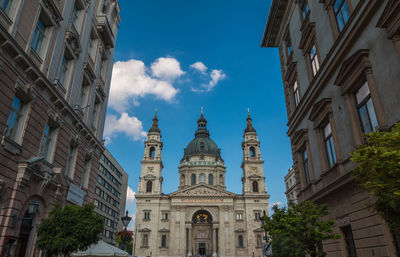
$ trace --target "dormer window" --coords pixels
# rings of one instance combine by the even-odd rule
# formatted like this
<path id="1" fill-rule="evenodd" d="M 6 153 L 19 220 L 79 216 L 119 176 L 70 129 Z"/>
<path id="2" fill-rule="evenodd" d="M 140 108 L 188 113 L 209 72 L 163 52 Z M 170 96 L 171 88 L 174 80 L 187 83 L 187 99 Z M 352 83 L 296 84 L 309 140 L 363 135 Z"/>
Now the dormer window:
<path id="1" fill-rule="evenodd" d="M 200 142 L 200 150 L 202 153 L 205 149 L 205 145 L 204 142 Z"/>

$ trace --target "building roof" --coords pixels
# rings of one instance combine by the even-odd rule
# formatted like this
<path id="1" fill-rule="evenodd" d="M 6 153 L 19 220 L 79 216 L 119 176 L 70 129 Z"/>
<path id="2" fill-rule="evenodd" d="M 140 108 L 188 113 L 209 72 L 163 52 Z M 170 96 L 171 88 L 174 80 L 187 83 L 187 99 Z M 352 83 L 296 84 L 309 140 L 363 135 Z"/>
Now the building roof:
<path id="1" fill-rule="evenodd" d="M 195 137 L 187 146 L 184 151 L 184 157 L 195 155 L 204 155 L 213 156 L 221 158 L 220 154 L 220 150 L 217 145 L 214 141 L 210 139 L 209 135 L 209 131 L 207 129 L 207 121 L 204 117 L 202 112 L 201 115 L 197 122 L 198 124 L 198 128 L 195 133 Z"/>
<path id="2" fill-rule="evenodd" d="M 273 0 L 271 4 L 269 13 L 265 29 L 262 40 L 261 47 L 279 47 L 278 42 L 276 42 L 278 34 L 279 34 L 280 28 L 284 14 L 288 5 L 289 0 Z"/>

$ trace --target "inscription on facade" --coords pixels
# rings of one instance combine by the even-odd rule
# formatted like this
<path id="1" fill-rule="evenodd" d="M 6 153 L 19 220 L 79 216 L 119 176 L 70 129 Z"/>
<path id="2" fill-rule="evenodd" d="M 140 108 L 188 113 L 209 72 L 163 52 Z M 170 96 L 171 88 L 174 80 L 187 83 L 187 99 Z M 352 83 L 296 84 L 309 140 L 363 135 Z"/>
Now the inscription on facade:
<path id="1" fill-rule="evenodd" d="M 185 199 L 181 199 L 181 202 L 222 202 L 225 200 L 221 199 L 209 199 L 193 198 L 187 199 L 183 198 Z"/>

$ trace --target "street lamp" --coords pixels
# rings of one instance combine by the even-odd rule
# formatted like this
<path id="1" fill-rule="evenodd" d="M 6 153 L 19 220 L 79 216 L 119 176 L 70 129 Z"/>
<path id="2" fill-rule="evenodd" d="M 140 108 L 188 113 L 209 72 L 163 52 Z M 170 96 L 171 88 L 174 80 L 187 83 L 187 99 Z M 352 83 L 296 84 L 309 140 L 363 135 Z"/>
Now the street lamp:
<path id="1" fill-rule="evenodd" d="M 129 216 L 128 215 L 128 211 L 126 211 L 126 215 L 122 217 L 121 216 L 121 220 L 125 228 L 126 231 L 128 225 L 130 222 L 132 218 Z"/>
<path id="2" fill-rule="evenodd" d="M 126 215 L 122 217 L 121 216 L 121 221 L 122 221 L 124 228 L 125 226 L 124 230 L 125 232 L 127 231 L 127 227 L 130 222 L 132 218 L 128 215 L 128 211 L 126 211 Z M 121 239 L 122 240 L 121 247 L 122 250 L 126 250 L 126 235 L 123 235 Z"/>

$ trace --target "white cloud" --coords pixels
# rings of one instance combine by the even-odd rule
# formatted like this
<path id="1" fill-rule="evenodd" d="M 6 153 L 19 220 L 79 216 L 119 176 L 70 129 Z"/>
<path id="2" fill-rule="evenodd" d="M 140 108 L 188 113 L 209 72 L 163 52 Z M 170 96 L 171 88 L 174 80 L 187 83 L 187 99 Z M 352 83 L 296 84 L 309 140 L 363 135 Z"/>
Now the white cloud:
<path id="1" fill-rule="evenodd" d="M 220 81 L 226 78 L 226 74 L 221 70 L 213 69 L 210 73 L 210 81 L 206 84 L 201 84 L 201 87 L 199 88 L 192 88 L 191 90 L 194 92 L 208 92 L 212 90 Z"/>
<path id="2" fill-rule="evenodd" d="M 122 133 L 130 137 L 134 140 L 140 140 L 146 137 L 146 133 L 143 129 L 142 122 L 135 117 L 134 116 L 130 117 L 128 113 L 122 112 L 121 116 L 118 119 L 116 115 L 107 115 L 105 124 L 104 135 L 106 140 L 106 144 L 110 144 L 112 137 L 116 135 L 116 133 Z"/>
<path id="3" fill-rule="evenodd" d="M 278 202 L 273 203 L 272 206 L 282 206 L 283 204 L 283 203 L 278 201 Z"/>
<path id="4" fill-rule="evenodd" d="M 129 204 L 134 202 L 135 198 L 135 193 L 132 189 L 132 188 L 128 186 L 127 189 L 126 203 Z"/>
<path id="5" fill-rule="evenodd" d="M 141 60 L 132 59 L 125 62 L 119 61 L 114 64 L 110 91 L 109 106 L 118 112 L 122 112 L 127 110 L 131 104 L 138 107 L 139 103 L 138 98 L 148 95 L 152 95 L 160 99 L 171 102 L 179 91 L 179 90 L 172 85 L 170 81 L 165 80 L 152 77 L 147 73 L 145 65 Z M 159 74 L 167 74 L 165 70 L 163 73 L 158 64 L 156 69 Z M 157 63 L 160 63 L 161 58 L 159 58 Z M 179 64 L 174 58 L 166 58 L 175 60 Z M 161 61 L 162 64 L 165 61 Z"/>
<path id="6" fill-rule="evenodd" d="M 198 71 L 203 74 L 206 74 L 207 69 L 208 69 L 202 62 L 198 61 L 199 62 L 196 62 L 190 65 L 190 67 Z"/>
<path id="7" fill-rule="evenodd" d="M 167 57 L 160 57 L 151 65 L 152 75 L 155 77 L 166 80 L 171 81 L 181 76 L 185 73 L 181 69 L 180 64 L 175 58 Z"/>

